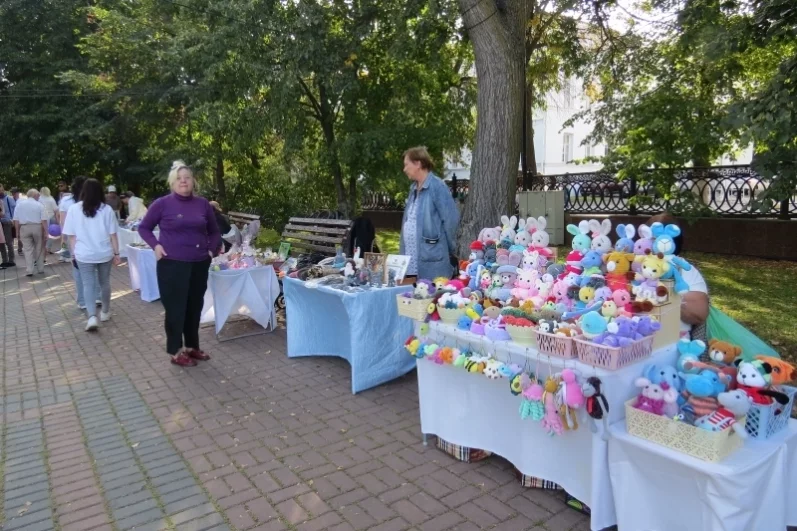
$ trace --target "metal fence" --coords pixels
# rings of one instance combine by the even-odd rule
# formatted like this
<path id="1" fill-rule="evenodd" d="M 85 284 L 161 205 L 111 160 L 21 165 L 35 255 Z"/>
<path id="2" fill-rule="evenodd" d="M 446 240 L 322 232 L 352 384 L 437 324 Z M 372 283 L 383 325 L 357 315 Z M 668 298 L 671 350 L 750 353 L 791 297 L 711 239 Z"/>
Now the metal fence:
<path id="1" fill-rule="evenodd" d="M 751 166 L 731 166 L 669 170 L 654 176 L 652 171 L 641 179 L 618 180 L 613 174 L 597 172 L 548 175 L 518 174 L 517 191 L 534 191 L 563 190 L 565 194 L 565 210 L 571 213 L 598 214 L 654 214 L 665 210 L 675 213 L 693 212 L 697 214 L 730 217 L 779 217 L 783 219 L 797 218 L 797 190 L 788 200 L 770 201 L 763 211 L 758 205 L 763 193 L 769 188 L 770 182 L 756 173 Z M 361 206 L 365 210 L 403 210 L 403 205 L 388 194 L 376 192 L 364 192 Z M 453 179 L 448 183 L 455 197 L 463 201 L 469 191 L 469 180 Z"/>

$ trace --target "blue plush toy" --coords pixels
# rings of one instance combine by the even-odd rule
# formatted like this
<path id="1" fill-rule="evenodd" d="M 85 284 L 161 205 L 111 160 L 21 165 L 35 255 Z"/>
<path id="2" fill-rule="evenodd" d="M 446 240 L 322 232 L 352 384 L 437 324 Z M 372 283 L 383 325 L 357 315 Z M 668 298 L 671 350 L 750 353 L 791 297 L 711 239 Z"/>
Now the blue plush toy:
<path id="1" fill-rule="evenodd" d="M 466 315 L 462 315 L 459 319 L 456 327 L 462 330 L 470 330 L 471 325 L 473 321 L 471 318 Z"/>
<path id="2" fill-rule="evenodd" d="M 686 338 L 682 338 L 678 343 L 679 358 L 676 364 L 678 371 L 689 374 L 697 374 L 700 369 L 694 368 L 688 370 L 683 366 L 687 361 L 692 362 L 699 361 L 699 357 L 706 350 L 706 345 L 703 341 L 697 340 L 690 340 Z"/>
<path id="3" fill-rule="evenodd" d="M 676 293 L 683 293 L 689 290 L 689 286 L 684 280 L 680 273 L 679 268 L 687 271 L 691 270 L 691 265 L 686 261 L 679 257 L 674 255 L 675 249 L 675 245 L 674 238 L 678 237 L 681 233 L 680 228 L 676 225 L 672 224 L 664 226 L 662 223 L 657 222 L 652 224 L 650 228 L 653 236 L 655 239 L 652 246 L 652 253 L 663 253 L 666 259 L 671 265 L 670 269 L 661 277 L 662 280 L 673 279 Z"/>
<path id="4" fill-rule="evenodd" d="M 679 376 L 684 379 L 686 390 L 692 395 L 699 397 L 717 397 L 719 393 L 724 392 L 726 388 L 724 383 L 720 379 L 716 372 L 709 369 L 704 369 L 697 374 L 693 374 L 679 373 Z"/>

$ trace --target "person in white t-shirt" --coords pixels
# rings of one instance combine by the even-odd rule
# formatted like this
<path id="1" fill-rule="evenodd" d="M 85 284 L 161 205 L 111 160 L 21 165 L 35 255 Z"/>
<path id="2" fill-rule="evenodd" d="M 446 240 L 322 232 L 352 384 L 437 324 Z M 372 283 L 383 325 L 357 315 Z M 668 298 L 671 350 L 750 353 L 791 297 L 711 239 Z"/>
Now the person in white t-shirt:
<path id="1" fill-rule="evenodd" d="M 148 210 L 144 204 L 144 201 L 140 198 L 135 196 L 130 190 L 121 195 L 121 200 L 126 206 L 128 213 L 126 220 L 127 223 L 129 223 L 142 220 L 146 214 Z"/>
<path id="2" fill-rule="evenodd" d="M 709 300 L 707 283 L 695 265 L 691 264 L 691 270 L 681 270 L 681 275 L 688 286 L 688 291 L 681 294 L 681 333 L 682 337 L 690 335 L 700 327 L 705 324 L 709 313 Z M 656 222 L 666 225 L 679 223 L 673 216 L 665 212 L 650 218 L 647 222 L 648 227 Z M 679 226 L 682 232 L 679 236 L 673 239 L 675 246 L 674 254 L 680 256 L 683 244 L 683 232 L 684 228 Z M 701 333 L 699 338 L 704 339 L 705 333 Z"/>
<path id="3" fill-rule="evenodd" d="M 111 207 L 105 204 L 102 186 L 96 179 L 88 179 L 84 183 L 79 202 L 69 207 L 63 232 L 69 239 L 70 253 L 74 256 L 83 281 L 84 299 L 89 301 L 96 292 L 95 280 L 98 276 L 101 290 L 102 309 L 100 313 L 100 321 L 105 322 L 110 319 L 110 299 L 111 295 L 110 280 L 111 266 L 120 264 L 117 233 L 118 225 L 115 213 Z M 96 315 L 96 306 L 89 304 L 86 309 L 88 317 L 86 331 L 96 330 L 99 325 Z"/>

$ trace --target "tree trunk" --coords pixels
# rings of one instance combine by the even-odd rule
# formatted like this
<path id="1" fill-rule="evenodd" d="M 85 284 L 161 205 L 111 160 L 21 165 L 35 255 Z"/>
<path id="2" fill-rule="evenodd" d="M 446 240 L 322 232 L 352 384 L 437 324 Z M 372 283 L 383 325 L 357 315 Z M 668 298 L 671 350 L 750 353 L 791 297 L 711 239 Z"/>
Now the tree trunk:
<path id="1" fill-rule="evenodd" d="M 529 17 L 523 0 L 458 0 L 464 23 L 474 47 L 478 87 L 476 139 L 471 168 L 470 190 L 466 200 L 458 235 L 459 256 L 467 256 L 470 242 L 474 240 L 482 228 L 500 225 L 500 216 L 514 211 L 518 165 L 522 141 L 524 89 L 525 85 L 524 22 Z"/>
<path id="2" fill-rule="evenodd" d="M 346 215 L 346 219 L 353 219 L 356 214 L 357 196 L 357 176 L 352 173 L 350 176 L 349 181 L 348 203 L 350 211 Z"/>
<path id="3" fill-rule="evenodd" d="M 333 110 L 327 97 L 325 85 L 318 83 L 319 97 L 320 119 L 326 147 L 328 160 L 328 165 L 333 177 L 337 198 L 337 209 L 350 219 L 350 208 L 343 180 L 343 173 L 337 153 L 337 148 L 335 140 Z"/>
<path id="4" fill-rule="evenodd" d="M 526 120 L 525 127 L 525 144 L 524 148 L 527 170 L 535 176 L 537 172 L 536 157 L 534 142 L 533 115 L 533 82 L 529 80 L 526 86 L 526 91 L 525 100 L 526 104 L 525 111 Z"/>
<path id="5" fill-rule="evenodd" d="M 223 149 L 221 137 L 217 137 L 216 141 L 217 145 L 217 153 L 214 173 L 215 183 L 218 193 L 218 201 L 223 209 L 227 209 L 227 194 L 226 189 L 224 164 Z"/>

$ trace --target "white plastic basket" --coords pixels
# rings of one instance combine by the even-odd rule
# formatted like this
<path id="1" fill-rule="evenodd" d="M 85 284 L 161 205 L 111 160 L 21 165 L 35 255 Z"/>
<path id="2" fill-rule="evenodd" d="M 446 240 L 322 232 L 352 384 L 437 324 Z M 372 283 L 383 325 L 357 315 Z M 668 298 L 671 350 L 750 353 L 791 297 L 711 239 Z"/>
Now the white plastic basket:
<path id="1" fill-rule="evenodd" d="M 757 439 L 766 439 L 776 434 L 786 427 L 788 423 L 794 403 L 795 395 L 797 392 L 797 388 L 789 386 L 782 386 L 776 389 L 788 395 L 789 399 L 788 403 L 784 405 L 774 402 L 768 405 L 760 405 L 754 404 L 748 413 L 745 426 L 746 430 L 751 437 Z"/>

